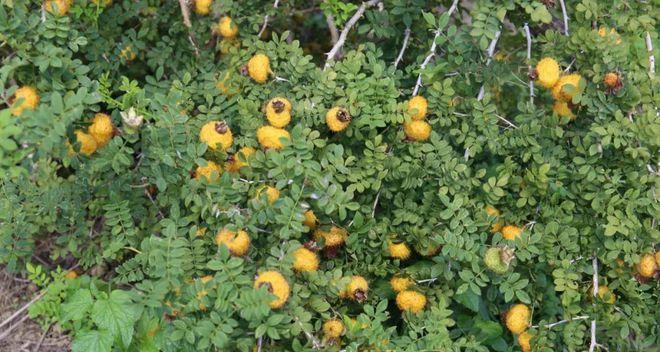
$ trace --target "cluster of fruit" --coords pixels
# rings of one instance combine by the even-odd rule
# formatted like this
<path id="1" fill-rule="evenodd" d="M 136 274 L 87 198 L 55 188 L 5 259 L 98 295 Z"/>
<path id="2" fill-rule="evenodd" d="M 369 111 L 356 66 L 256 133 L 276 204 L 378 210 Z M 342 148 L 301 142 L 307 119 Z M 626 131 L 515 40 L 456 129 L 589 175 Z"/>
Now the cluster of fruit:
<path id="1" fill-rule="evenodd" d="M 540 60 L 537 65 L 535 70 L 532 75 L 540 86 L 551 90 L 551 94 L 555 100 L 553 107 L 553 111 L 560 117 L 567 117 L 571 119 L 575 118 L 572 108 L 572 100 L 574 96 L 582 92 L 585 84 L 581 75 L 576 73 L 570 74 L 563 74 L 557 61 L 553 58 L 546 57 Z"/>
<path id="2" fill-rule="evenodd" d="M 80 146 L 80 153 L 89 156 L 96 152 L 99 149 L 105 146 L 112 138 L 115 134 L 115 129 L 112 123 L 112 121 L 109 115 L 102 113 L 96 113 L 91 123 L 86 132 L 82 130 L 78 129 L 74 132 L 78 143 Z M 74 147 L 69 144 L 69 155 L 75 155 Z"/>
<path id="3" fill-rule="evenodd" d="M 431 131 L 431 125 L 425 120 L 428 109 L 428 101 L 422 96 L 417 95 L 411 98 L 407 103 L 407 114 L 406 119 L 410 118 L 404 122 L 404 131 L 408 139 L 414 141 L 423 141 L 429 138 Z"/>

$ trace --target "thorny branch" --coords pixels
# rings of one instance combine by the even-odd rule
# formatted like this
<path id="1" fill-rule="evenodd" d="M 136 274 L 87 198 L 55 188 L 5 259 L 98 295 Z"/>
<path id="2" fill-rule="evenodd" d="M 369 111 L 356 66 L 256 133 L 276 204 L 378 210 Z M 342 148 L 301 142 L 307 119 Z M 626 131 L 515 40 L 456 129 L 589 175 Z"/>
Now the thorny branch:
<path id="1" fill-rule="evenodd" d="M 261 37 L 262 34 L 265 30 L 268 24 L 269 19 L 269 15 L 267 13 L 264 17 L 264 22 L 259 32 L 258 33 L 258 37 Z M 273 8 L 277 9 L 279 5 L 279 0 L 275 0 L 273 7 Z"/>
<path id="2" fill-rule="evenodd" d="M 188 38 L 192 45 L 196 56 L 199 56 L 199 50 L 196 43 L 192 29 L 192 25 L 190 19 L 190 14 L 187 1 L 185 0 L 179 0 L 180 7 L 183 19 L 184 24 L 188 29 L 189 34 Z"/>
<path id="3" fill-rule="evenodd" d="M 492 40 L 488 47 L 487 52 L 488 58 L 486 63 L 486 67 L 487 66 L 491 63 L 495 48 L 501 34 L 501 30 L 499 30 L 495 33 L 495 37 Z M 485 82 L 481 87 L 478 95 L 477 100 L 480 101 L 484 98 L 485 92 Z"/>
<path id="4" fill-rule="evenodd" d="M 405 51 L 408 45 L 411 33 L 411 32 L 410 28 L 406 28 L 404 32 L 404 38 L 402 46 L 398 55 L 394 63 L 394 68 L 396 68 L 402 59 Z"/>
<path id="5" fill-rule="evenodd" d="M 649 71 L 651 78 L 654 78 L 655 74 L 655 57 L 653 53 L 653 45 L 651 37 L 649 32 L 647 32 L 646 35 L 645 40 L 647 49 L 649 53 Z"/>
<path id="6" fill-rule="evenodd" d="M 326 22 L 328 26 L 330 32 L 331 38 L 331 42 L 335 45 L 339 39 L 339 33 L 334 21 L 334 17 L 330 14 L 326 16 Z"/>
<path id="7" fill-rule="evenodd" d="M 593 304 L 595 305 L 596 298 L 598 295 L 599 286 L 598 275 L 598 260 L 595 252 L 592 259 L 593 275 Z M 596 321 L 595 316 L 591 321 L 591 340 L 589 350 L 589 352 L 593 352 L 598 344 L 597 345 L 596 332 Z"/>
<path id="8" fill-rule="evenodd" d="M 525 23 L 524 26 L 524 31 L 526 36 L 527 44 L 527 54 L 528 68 L 528 72 L 531 72 L 532 69 L 531 62 L 532 39 L 528 24 L 529 23 Z M 534 84 L 532 79 L 530 77 L 528 85 L 529 84 L 530 103 L 533 104 L 534 102 Z"/>
<path id="9" fill-rule="evenodd" d="M 565 1 L 564 0 L 560 0 L 560 4 L 561 6 L 563 19 L 564 27 L 564 34 L 567 36 L 569 36 L 568 22 L 568 17 L 566 9 Z"/>
<path id="10" fill-rule="evenodd" d="M 585 316 L 580 316 L 569 319 L 562 320 L 557 322 L 544 325 L 535 325 L 531 327 L 533 328 L 537 328 L 542 327 L 547 328 L 551 328 L 555 326 L 561 325 L 569 322 L 581 320 L 585 320 L 589 318 L 589 316 L 583 315 Z"/>
<path id="11" fill-rule="evenodd" d="M 370 0 L 362 3 L 355 13 L 349 20 L 344 27 L 337 41 L 330 51 L 326 54 L 327 56 L 326 62 L 324 68 L 325 71 L 330 65 L 330 61 L 335 59 L 337 54 L 344 44 L 348 34 L 352 27 L 356 24 L 359 19 L 364 13 L 368 7 L 371 7 L 379 3 L 382 0 Z"/>

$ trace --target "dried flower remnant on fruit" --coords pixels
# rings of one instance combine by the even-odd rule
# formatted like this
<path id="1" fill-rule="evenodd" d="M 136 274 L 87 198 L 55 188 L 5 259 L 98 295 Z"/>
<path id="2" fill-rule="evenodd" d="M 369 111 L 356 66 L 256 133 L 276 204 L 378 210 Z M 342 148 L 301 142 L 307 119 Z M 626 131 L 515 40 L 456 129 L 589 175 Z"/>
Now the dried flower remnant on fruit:
<path id="1" fill-rule="evenodd" d="M 326 123 L 329 129 L 334 132 L 340 132 L 346 129 L 349 125 L 352 119 L 348 111 L 343 108 L 339 107 L 332 107 L 326 114 Z"/>
<path id="2" fill-rule="evenodd" d="M 209 121 L 201 128 L 199 136 L 201 142 L 206 143 L 211 150 L 218 150 L 225 151 L 233 145 L 233 136 L 231 131 L 224 121 Z"/>

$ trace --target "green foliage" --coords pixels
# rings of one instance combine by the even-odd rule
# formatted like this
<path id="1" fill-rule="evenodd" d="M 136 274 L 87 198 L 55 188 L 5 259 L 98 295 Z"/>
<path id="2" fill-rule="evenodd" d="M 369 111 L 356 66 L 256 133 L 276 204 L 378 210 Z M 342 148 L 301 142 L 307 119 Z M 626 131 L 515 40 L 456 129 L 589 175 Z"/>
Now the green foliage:
<path id="1" fill-rule="evenodd" d="M 341 31 L 362 3 L 343 1 L 270 1 L 214 0 L 210 16 L 191 14 L 192 28 L 186 28 L 178 5 L 157 0 L 115 1 L 107 6 L 83 0 L 74 0 L 66 16 L 54 17 L 33 1 L 4 2 L 0 10 L 0 262 L 10 271 L 24 271 L 44 294 L 30 309 L 30 315 L 71 333 L 74 351 L 306 351 L 314 349 L 333 351 L 518 351 L 521 347 L 500 318 L 512 304 L 523 303 L 532 308 L 533 351 L 588 350 L 591 341 L 590 320 L 597 321 L 597 343 L 613 351 L 648 350 L 657 344 L 657 279 L 638 277 L 634 267 L 644 253 L 654 253 L 659 237 L 657 196 L 660 129 L 657 114 L 658 82 L 650 67 L 646 37 L 658 48 L 654 3 L 650 2 L 590 1 L 566 2 L 571 36 L 564 35 L 562 9 L 548 1 L 461 1 L 455 14 L 448 16 L 451 1 L 389 0 L 368 8 L 350 32 L 338 58 L 324 70 L 325 54 L 332 46 L 325 16 L 331 15 Z M 536 84 L 534 100 L 529 99 L 528 68 L 544 57 L 555 57 L 562 69 L 585 78 L 570 104 L 576 120 L 555 115 L 551 93 Z M 324 246 L 303 222 L 306 210 L 313 210 L 323 231 L 337 225 L 349 234 L 342 247 L 321 250 L 319 270 L 302 273 L 293 270 L 294 252 L 302 246 Z M 265 124 L 265 103 L 276 96 L 292 102 L 291 138 L 281 150 L 260 148 L 255 132 Z M 406 106 L 420 73 L 432 132 L 428 141 L 407 141 L 402 124 L 409 119 Z M 75 131 L 86 131 L 97 112 L 108 114 L 115 128 L 108 144 L 86 157 Z M 401 312 L 389 282 L 393 276 L 408 276 L 428 301 L 421 313 Z M 270 309 L 274 295 L 266 287 L 254 288 L 255 275 L 267 270 L 280 271 L 291 288 L 283 308 Z M 212 150 L 198 139 L 201 126 L 224 119 L 233 133 L 233 146 L 226 151 Z M 222 228 L 247 231 L 251 241 L 247 255 L 238 257 L 214 240 Z M 486 268 L 482 256 L 491 245 L 515 249 L 507 272 L 499 276 Z M 12 116 L 13 94 L 24 85 L 35 86 L 41 100 L 35 109 Z M 243 68 L 255 53 L 267 54 L 273 74 L 264 85 L 255 83 Z M 326 111 L 335 106 L 344 107 L 353 119 L 345 131 L 333 134 L 325 124 Z M 364 276 L 370 288 L 364 303 L 345 299 L 343 291 L 353 275 Z M 613 305 L 591 295 L 594 256 L 599 267 L 597 278 L 617 297 Z M 222 39 L 213 29 L 222 15 L 229 15 L 240 30 L 236 39 Z M 337 346 L 323 336 L 323 322 L 339 318 L 346 328 Z M 239 173 L 227 170 L 242 146 L 257 149 Z M 213 180 L 190 176 L 213 160 L 224 170 Z M 390 257 L 388 247 L 392 241 L 406 243 L 413 253 L 407 260 Z M 519 225 L 523 234 L 511 241 L 492 225 Z M 602 77 L 609 72 L 619 73 L 623 86 L 607 90 Z M 533 38 L 531 63 L 528 59 L 523 25 L 528 22 Z M 400 64 L 394 66 L 408 28 L 411 34 Z M 270 204 L 264 186 L 276 187 L 280 197 Z M 421 67 L 433 43 L 438 47 L 427 66 Z M 501 30 L 492 59 L 486 51 Z M 145 119 L 137 128 L 126 116 Z M 487 205 L 500 210 L 500 216 L 486 213 Z M 264 35 L 257 36 L 268 14 Z M 70 268 L 81 276 L 71 279 Z"/>

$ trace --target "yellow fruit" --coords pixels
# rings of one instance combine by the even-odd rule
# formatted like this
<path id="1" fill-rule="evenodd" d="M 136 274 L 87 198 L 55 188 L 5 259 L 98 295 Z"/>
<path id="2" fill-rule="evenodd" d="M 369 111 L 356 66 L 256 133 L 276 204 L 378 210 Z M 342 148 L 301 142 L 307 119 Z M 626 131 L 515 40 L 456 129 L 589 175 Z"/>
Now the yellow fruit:
<path id="1" fill-rule="evenodd" d="M 505 322 L 507 327 L 512 333 L 517 334 L 521 334 L 528 328 L 531 316 L 530 309 L 526 305 L 522 304 L 516 304 L 510 308 L 507 312 L 505 316 Z"/>
<path id="2" fill-rule="evenodd" d="M 396 303 L 400 310 L 414 313 L 418 313 L 423 310 L 427 300 L 424 294 L 414 291 L 405 290 L 398 293 L 396 297 Z"/>
<path id="3" fill-rule="evenodd" d="M 38 104 L 40 99 L 36 89 L 30 86 L 23 86 L 16 90 L 12 100 L 12 104 L 11 111 L 14 116 L 20 116 L 25 109 L 34 110 Z"/>
<path id="4" fill-rule="evenodd" d="M 224 16 L 219 20 L 218 27 L 218 31 L 223 38 L 230 39 L 235 38 L 238 32 L 238 28 L 229 16 Z"/>
<path id="5" fill-rule="evenodd" d="M 246 231 L 240 230 L 236 231 L 236 232 L 223 228 L 217 234 L 215 238 L 215 242 L 218 246 L 225 245 L 233 255 L 238 256 L 242 256 L 246 254 L 249 248 L 250 244 L 250 239 Z"/>
<path id="6" fill-rule="evenodd" d="M 95 139 L 99 148 L 104 147 L 110 140 L 114 134 L 114 127 L 111 118 L 107 114 L 101 113 L 97 113 L 93 119 L 92 123 L 88 129 L 89 134 Z"/>
<path id="7" fill-rule="evenodd" d="M 226 167 L 227 171 L 232 172 L 238 172 L 243 167 L 249 166 L 249 157 L 255 153 L 255 149 L 251 147 L 242 147 L 239 151 L 232 156 L 230 161 L 227 163 Z"/>
<path id="8" fill-rule="evenodd" d="M 81 130 L 77 130 L 73 133 L 75 133 L 77 140 L 80 145 L 80 153 L 85 154 L 83 155 L 89 156 L 94 153 L 97 149 L 97 144 L 94 138 L 90 135 L 86 133 Z"/>
<path id="9" fill-rule="evenodd" d="M 199 136 L 200 141 L 207 144 L 210 149 L 215 150 L 218 148 L 223 151 L 225 151 L 233 145 L 233 136 L 231 131 L 224 121 L 209 121 L 201 128 Z"/>
<path id="10" fill-rule="evenodd" d="M 612 28 L 611 28 L 609 32 L 609 36 L 611 36 L 616 39 L 616 43 L 617 45 L 621 43 L 622 41 L 616 29 Z M 607 30 L 605 26 L 601 26 L 598 31 L 599 36 L 604 38 L 604 37 L 608 36 Z"/>
<path id="11" fill-rule="evenodd" d="M 284 146 L 281 140 L 282 138 L 290 140 L 290 136 L 289 132 L 283 129 L 270 126 L 262 126 L 256 131 L 257 139 L 261 146 L 265 148 L 269 148 L 278 150 L 283 148 Z"/>
<path id="12" fill-rule="evenodd" d="M 336 319 L 326 321 L 323 325 L 323 329 L 324 335 L 326 339 L 338 339 L 342 334 L 344 330 L 344 325 L 340 320 Z"/>
<path id="13" fill-rule="evenodd" d="M 258 83 L 265 83 L 268 79 L 270 73 L 272 73 L 270 66 L 270 60 L 266 55 L 262 54 L 255 54 L 248 62 L 247 67 L 248 73 L 251 78 Z"/>
<path id="14" fill-rule="evenodd" d="M 76 272 L 72 270 L 70 271 L 69 271 L 63 276 L 67 279 L 72 280 L 77 278 L 78 276 L 77 272 Z"/>
<path id="15" fill-rule="evenodd" d="M 568 117 L 572 120 L 575 119 L 575 116 L 570 108 L 570 107 L 567 102 L 559 100 L 554 102 L 553 107 L 553 112 L 557 114 L 557 116 L 562 117 Z"/>
<path id="16" fill-rule="evenodd" d="M 526 331 L 519 335 L 518 334 L 518 339 L 517 339 L 522 351 L 525 352 L 531 352 L 531 343 L 532 335 L 528 332 Z"/>
<path id="17" fill-rule="evenodd" d="M 303 224 L 306 226 L 311 230 L 314 230 L 316 227 L 318 222 L 317 218 L 312 210 L 308 210 L 304 213 L 304 217 Z"/>
<path id="18" fill-rule="evenodd" d="M 406 290 L 412 285 L 413 285 L 413 281 L 409 278 L 405 277 L 394 277 L 390 280 L 390 284 L 391 286 L 393 291 L 398 293 L 399 292 Z"/>
<path id="19" fill-rule="evenodd" d="M 558 62 L 552 58 L 547 57 L 540 60 L 537 64 L 536 68 L 537 80 L 538 84 L 545 88 L 552 88 L 557 82 L 559 80 L 561 71 Z"/>
<path id="20" fill-rule="evenodd" d="M 206 166 L 198 166 L 195 173 L 195 178 L 199 180 L 203 177 L 205 177 L 207 181 L 211 181 L 217 178 L 220 174 L 222 170 L 220 166 L 214 162 L 207 160 Z"/>
<path id="21" fill-rule="evenodd" d="M 67 14 L 69 10 L 70 4 L 65 0 L 46 0 L 44 3 L 44 7 L 46 11 L 56 16 L 63 16 Z"/>
<path id="22" fill-rule="evenodd" d="M 328 231 L 323 231 L 319 229 L 314 232 L 314 238 L 317 242 L 323 237 L 326 246 L 331 247 L 339 246 L 345 242 L 348 233 L 344 229 L 334 226 Z"/>
<path id="23" fill-rule="evenodd" d="M 487 215 L 493 217 L 497 218 L 495 223 L 492 224 L 491 228 L 491 232 L 494 233 L 499 232 L 503 226 L 503 224 L 499 219 L 500 215 L 501 217 L 501 212 L 496 208 L 492 206 L 488 205 L 485 209 Z"/>
<path id="24" fill-rule="evenodd" d="M 609 72 L 604 75 L 603 80 L 604 84 L 609 88 L 613 88 L 617 87 L 620 83 L 620 79 L 618 74 L 613 72 Z"/>
<path id="25" fill-rule="evenodd" d="M 654 255 L 656 263 L 656 267 L 660 267 L 660 251 L 656 252 L 655 253 Z"/>
<path id="26" fill-rule="evenodd" d="M 523 230 L 523 229 L 517 226 L 513 225 L 507 225 L 502 228 L 502 234 L 505 239 L 509 240 L 513 240 L 517 238 L 522 234 Z"/>
<path id="27" fill-rule="evenodd" d="M 129 45 L 128 45 L 121 50 L 119 56 L 120 58 L 126 61 L 131 61 L 135 59 L 136 57 L 136 53 L 133 51 L 131 46 Z"/>
<path id="28" fill-rule="evenodd" d="M 425 121 L 421 120 L 412 120 L 414 121 L 405 122 L 403 126 L 404 126 L 404 131 L 406 135 L 410 140 L 415 141 L 423 141 L 428 139 L 430 135 L 431 131 L 431 125 Z"/>
<path id="29" fill-rule="evenodd" d="M 409 100 L 407 104 L 407 112 L 409 116 L 410 116 L 412 120 L 423 120 L 427 114 L 428 104 L 427 100 L 422 96 L 415 96 Z"/>
<path id="30" fill-rule="evenodd" d="M 211 3 L 212 5 L 212 0 L 195 0 L 194 3 L 194 12 L 199 15 L 207 15 L 210 13 Z"/>
<path id="31" fill-rule="evenodd" d="M 395 243 L 389 242 L 388 250 L 390 256 L 396 259 L 404 260 L 410 257 L 411 252 L 409 248 L 406 243 Z"/>
<path id="32" fill-rule="evenodd" d="M 616 299 L 616 295 L 610 291 L 609 287 L 605 285 L 599 285 L 598 290 L 598 295 L 600 299 L 609 304 L 614 304 Z"/>
<path id="33" fill-rule="evenodd" d="M 259 199 L 261 195 L 261 193 L 265 190 L 269 204 L 271 204 L 275 202 L 279 197 L 280 193 L 278 189 L 274 187 L 270 186 L 266 186 L 261 188 L 257 191 L 256 198 Z"/>
<path id="34" fill-rule="evenodd" d="M 286 98 L 277 97 L 270 100 L 266 105 L 266 115 L 269 122 L 271 126 L 278 128 L 282 128 L 289 124 L 291 117 L 291 104 Z"/>
<path id="35" fill-rule="evenodd" d="M 338 132 L 342 131 L 348 127 L 351 121 L 351 117 L 349 113 L 344 108 L 338 107 L 332 107 L 326 114 L 326 123 L 330 130 L 334 132 Z"/>
<path id="36" fill-rule="evenodd" d="M 369 287 L 368 283 L 364 277 L 360 276 L 352 276 L 351 280 L 345 289 L 345 297 L 353 299 L 359 302 L 366 300 L 366 294 L 368 293 Z"/>
<path id="37" fill-rule="evenodd" d="M 304 247 L 300 247 L 293 254 L 294 258 L 293 269 L 299 272 L 317 271 L 319 264 L 319 259 L 317 254 Z"/>
<path id="38" fill-rule="evenodd" d="M 570 75 L 561 76 L 557 82 L 552 89 L 552 95 L 555 100 L 566 101 L 572 100 L 573 96 L 581 91 L 580 84 L 583 78 L 578 74 L 568 74 Z"/>
<path id="39" fill-rule="evenodd" d="M 649 278 L 653 277 L 655 273 L 656 267 L 656 263 L 654 255 L 650 254 L 644 254 L 641 258 L 639 262 L 636 267 L 637 271 L 642 277 Z"/>
<path id="40" fill-rule="evenodd" d="M 266 285 L 270 293 L 277 297 L 269 303 L 270 307 L 276 309 L 282 307 L 288 299 L 290 290 L 289 284 L 283 276 L 278 271 L 267 271 L 258 275 L 255 281 L 254 287 L 259 288 L 264 285 Z"/>

